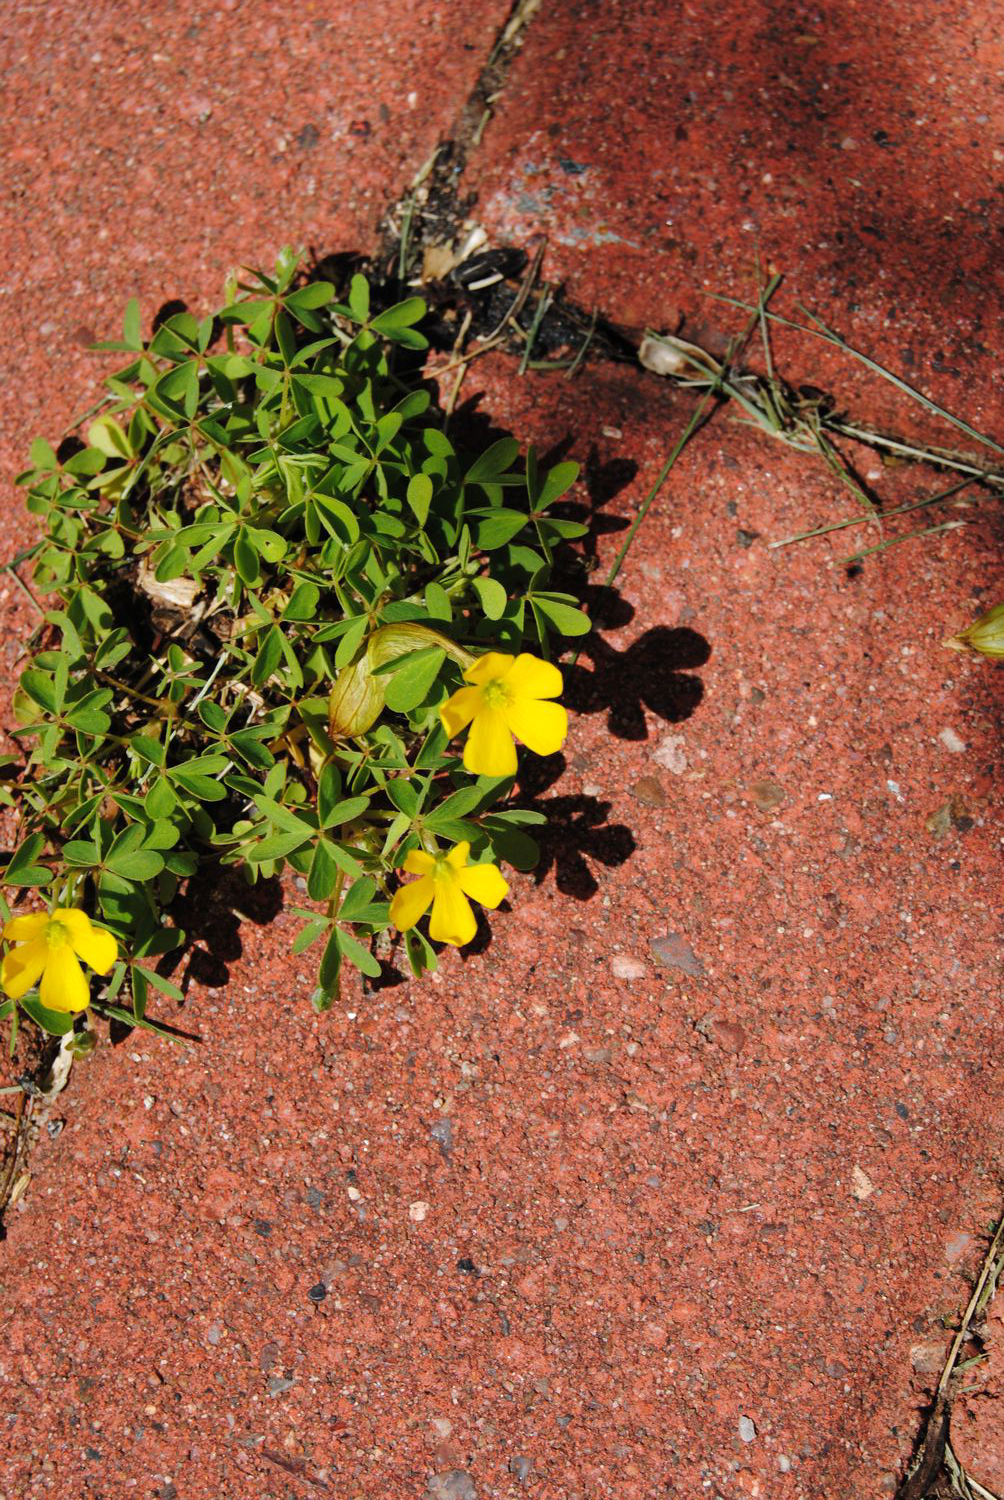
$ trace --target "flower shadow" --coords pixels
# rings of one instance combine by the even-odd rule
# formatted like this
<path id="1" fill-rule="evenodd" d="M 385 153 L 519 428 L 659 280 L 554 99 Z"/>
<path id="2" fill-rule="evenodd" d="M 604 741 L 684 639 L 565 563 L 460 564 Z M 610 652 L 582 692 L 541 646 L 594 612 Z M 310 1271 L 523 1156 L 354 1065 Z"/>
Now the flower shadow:
<path id="1" fill-rule="evenodd" d="M 563 668 L 565 679 L 565 701 L 574 712 L 585 714 L 606 712 L 609 732 L 620 738 L 634 741 L 647 739 L 646 710 L 668 723 L 678 723 L 691 716 L 704 697 L 703 683 L 693 672 L 709 660 L 712 648 L 703 636 L 688 627 L 657 626 L 645 632 L 621 652 L 594 632 L 583 643 L 582 654 L 590 659 L 591 671 L 579 664 Z"/>

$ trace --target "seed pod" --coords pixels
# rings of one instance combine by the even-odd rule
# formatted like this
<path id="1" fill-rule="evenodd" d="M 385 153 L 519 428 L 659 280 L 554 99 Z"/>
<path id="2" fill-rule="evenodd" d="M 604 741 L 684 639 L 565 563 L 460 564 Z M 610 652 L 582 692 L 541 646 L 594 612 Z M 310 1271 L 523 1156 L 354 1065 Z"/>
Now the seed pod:
<path id="1" fill-rule="evenodd" d="M 993 659 L 1004 659 L 1004 603 L 998 603 L 959 634 L 942 642 L 945 647 L 959 651 L 971 651 Z"/>

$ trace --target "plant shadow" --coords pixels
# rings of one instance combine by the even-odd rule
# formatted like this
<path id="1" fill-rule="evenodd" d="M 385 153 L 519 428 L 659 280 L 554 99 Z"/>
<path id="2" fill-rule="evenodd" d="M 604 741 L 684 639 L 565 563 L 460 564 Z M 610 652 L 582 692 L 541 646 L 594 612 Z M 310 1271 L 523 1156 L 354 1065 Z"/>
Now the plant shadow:
<path id="1" fill-rule="evenodd" d="M 166 975 L 185 965 L 178 985 L 186 995 L 192 982 L 211 988 L 222 988 L 229 980 L 229 965 L 242 958 L 241 923 L 249 920 L 260 927 L 270 924 L 284 908 L 281 882 L 276 878 L 251 884 L 236 870 L 229 867 L 206 866 L 191 878 L 171 906 L 172 917 L 185 933 L 184 946 L 166 956 L 160 970 Z"/>

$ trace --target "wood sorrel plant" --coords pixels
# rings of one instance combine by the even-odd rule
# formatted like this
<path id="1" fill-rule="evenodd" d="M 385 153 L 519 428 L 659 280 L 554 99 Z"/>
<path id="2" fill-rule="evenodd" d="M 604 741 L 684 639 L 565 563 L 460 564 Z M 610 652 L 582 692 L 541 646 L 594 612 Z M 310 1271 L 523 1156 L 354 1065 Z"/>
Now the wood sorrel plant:
<path id="1" fill-rule="evenodd" d="M 330 1006 L 345 962 L 375 977 L 380 968 L 369 941 L 393 923 L 401 929 L 413 973 L 436 967 L 435 950 L 417 924 L 431 904 L 431 936 L 459 944 L 474 935 L 468 896 L 494 907 L 507 888 L 493 861 L 530 868 L 538 852 L 524 828 L 544 819 L 513 804 L 513 735 L 540 753 L 558 748 L 565 733 L 560 674 L 548 661 L 550 635 L 581 635 L 589 625 L 573 598 L 549 588 L 554 548 L 586 529 L 547 512 L 577 477 L 574 463 L 539 472 L 532 449 L 517 469 L 518 443 L 506 437 L 479 455 L 458 454 L 419 374 L 396 374 L 395 353 L 425 349 L 418 297 L 371 314 L 368 282 L 355 275 L 344 306 L 329 283 L 299 278 L 297 256 L 284 251 L 275 273 L 232 282 L 224 308 L 199 322 L 186 311 L 167 318 L 144 343 L 136 302 L 127 308 L 120 350 L 129 361 L 107 381 L 108 399 L 69 457 L 39 439 L 22 482 L 47 534 L 32 550 L 35 584 L 49 605 L 15 697 L 15 715 L 29 754 L 11 795 L 20 817 L 19 841 L 0 880 L 28 902 L 6 929 L 2 1011 L 17 1025 L 19 1007 L 47 1030 L 65 1034 L 86 1002 L 99 1014 L 145 1026 L 149 988 L 182 998 L 156 964 L 185 940 L 169 913 L 180 884 L 212 865 L 237 865 L 253 883 L 289 867 L 304 878 L 311 903 L 292 950 L 319 949 L 316 1008 Z M 77 953 L 108 980 L 64 993 L 52 976 L 71 972 Z M 392 909 L 402 868 L 422 878 L 399 889 Z"/>

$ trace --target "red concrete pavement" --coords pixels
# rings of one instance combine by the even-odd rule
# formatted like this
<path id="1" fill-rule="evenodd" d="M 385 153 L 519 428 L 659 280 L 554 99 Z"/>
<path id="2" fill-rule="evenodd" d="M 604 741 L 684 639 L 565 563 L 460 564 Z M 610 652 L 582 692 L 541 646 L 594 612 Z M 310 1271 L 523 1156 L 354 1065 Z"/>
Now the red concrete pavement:
<path id="1" fill-rule="evenodd" d="M 105 0 L 76 6 L 13 0 L 5 9 L 0 59 L 3 75 L 3 272 L 0 281 L 0 338 L 17 381 L 5 389 L 0 452 L 5 472 L 21 465 L 25 445 L 43 424 L 50 433 L 81 409 L 94 388 L 95 362 L 83 351 L 97 339 L 118 336 L 124 301 L 136 294 L 148 318 L 169 298 L 217 299 L 228 271 L 243 264 L 268 266 L 288 241 L 322 253 L 332 249 L 373 249 L 377 223 L 449 129 L 467 98 L 508 9 L 507 0 L 426 0 L 404 7 L 390 0 L 334 5 L 312 0 L 296 7 L 236 0 L 181 5 L 155 0 L 124 6 Z"/>
<path id="2" fill-rule="evenodd" d="M 942 1349 L 1000 1192 L 1000 1022 L 995 987 L 998 809 L 991 804 L 996 680 L 985 668 L 939 652 L 938 636 L 992 556 L 990 538 L 953 536 L 850 581 L 809 550 L 771 554 L 763 538 L 793 525 L 825 481 L 803 461 L 722 426 L 685 460 L 672 503 L 655 512 L 624 574 L 624 618 L 570 685 L 577 713 L 561 779 L 540 791 L 555 813 L 554 861 L 541 884 L 521 876 L 483 954 L 447 957 L 439 979 L 346 998 L 326 1019 L 309 1014 L 309 966 L 286 956 L 294 919 L 244 925 L 212 990 L 194 984 L 183 1019 L 206 1039 L 192 1056 L 136 1035 L 79 1069 L 65 1103 L 66 1130 L 36 1151 L 32 1189 L 12 1219 L 7 1247 L 3 1495 L 425 1495 L 518 1496 L 545 1497 L 888 1495 L 916 1430 L 913 1347 Z M 598 500 L 640 468 L 605 511 L 631 509 L 680 415 L 661 387 L 630 373 L 520 381 L 502 364 L 482 374 L 483 404 L 497 422 L 546 445 L 572 436 Z M 955 821 L 926 826 L 955 797 Z"/>
<path id="3" fill-rule="evenodd" d="M 756 260 L 786 274 L 791 291 L 904 376 L 977 422 L 1000 423 L 1004 412 L 997 366 L 1002 334 L 1000 233 L 1004 124 L 997 101 L 1004 54 L 1001 5 L 970 0 L 946 8 L 921 0 L 892 0 L 878 7 L 860 0 L 712 7 L 652 0 L 554 0 L 539 11 L 511 72 L 496 120 L 466 179 L 481 194 L 477 212 L 491 232 L 523 245 L 536 232 L 549 236 L 545 273 L 565 279 L 575 296 L 628 323 L 675 330 L 681 315 L 697 338 L 715 341 L 735 324 L 705 293 L 751 296 Z M 817 379 L 840 370 L 844 387 L 859 374 L 815 344 L 789 350 L 790 369 Z M 884 390 L 871 390 L 871 410 L 890 414 Z"/>

